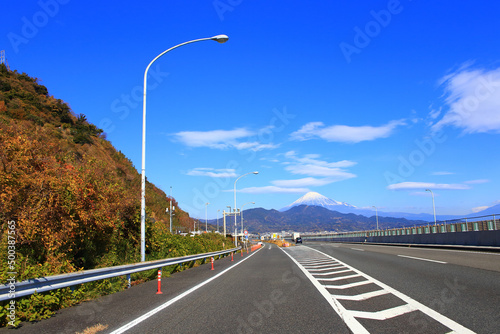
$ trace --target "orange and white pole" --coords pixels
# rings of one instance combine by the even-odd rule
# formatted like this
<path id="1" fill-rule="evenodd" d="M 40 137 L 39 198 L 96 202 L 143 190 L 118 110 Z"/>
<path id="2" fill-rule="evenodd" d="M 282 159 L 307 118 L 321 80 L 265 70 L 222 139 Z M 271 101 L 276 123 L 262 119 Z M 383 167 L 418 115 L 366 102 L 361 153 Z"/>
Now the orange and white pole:
<path id="1" fill-rule="evenodd" d="M 158 269 L 158 289 L 156 294 L 162 294 L 161 287 L 161 279 L 162 273 L 161 269 Z"/>

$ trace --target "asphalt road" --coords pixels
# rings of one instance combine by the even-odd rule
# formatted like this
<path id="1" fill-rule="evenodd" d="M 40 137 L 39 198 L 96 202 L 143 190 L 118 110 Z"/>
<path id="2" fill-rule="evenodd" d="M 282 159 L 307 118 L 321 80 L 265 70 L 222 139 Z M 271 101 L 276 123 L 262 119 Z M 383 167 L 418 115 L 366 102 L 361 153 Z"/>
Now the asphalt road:
<path id="1" fill-rule="evenodd" d="M 500 255 L 457 251 L 445 251 L 411 248 L 327 243 L 305 243 L 305 245 L 281 249 L 267 244 L 263 249 L 247 255 L 224 258 L 215 262 L 215 271 L 210 270 L 210 263 L 184 271 L 162 280 L 162 295 L 156 295 L 157 282 L 148 282 L 124 291 L 60 311 L 52 318 L 14 330 L 1 329 L 0 333 L 76 333 L 97 324 L 107 325 L 107 329 L 99 333 L 272 333 L 286 332 L 309 333 L 448 333 L 454 330 L 458 333 L 500 333 Z"/>
<path id="2" fill-rule="evenodd" d="M 476 333 L 500 333 L 500 254 L 453 250 L 447 250 L 354 244 L 309 243 L 304 246 L 321 251 L 349 265 L 443 315 Z M 408 314 L 414 317 L 401 316 L 391 320 L 391 329 L 386 332 L 411 333 L 442 333 L 439 324 L 425 316 L 420 315 L 418 313 Z M 370 332 L 383 332 L 383 320 L 375 324 L 376 329 Z M 353 305 L 343 301 L 349 307 L 362 307 L 362 305 Z M 403 321 L 403 325 L 398 324 L 398 319 Z M 383 298 L 378 297 L 371 300 L 377 304 L 376 298 Z M 396 332 L 393 328 L 400 328 Z"/>

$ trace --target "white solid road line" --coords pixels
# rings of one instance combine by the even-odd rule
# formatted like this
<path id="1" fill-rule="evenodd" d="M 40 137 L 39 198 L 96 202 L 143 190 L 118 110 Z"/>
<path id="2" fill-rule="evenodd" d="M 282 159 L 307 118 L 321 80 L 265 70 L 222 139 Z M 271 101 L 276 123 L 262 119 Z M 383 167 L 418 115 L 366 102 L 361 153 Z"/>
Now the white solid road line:
<path id="1" fill-rule="evenodd" d="M 407 258 L 419 260 L 431 262 L 443 264 L 447 264 L 447 262 L 440 261 L 436 260 L 427 259 L 423 258 L 409 256 L 403 255 L 398 255 L 396 256 Z"/>
<path id="2" fill-rule="evenodd" d="M 352 270 L 348 269 L 343 269 L 341 270 L 335 271 L 324 273 L 312 273 L 313 276 L 324 276 L 343 273 L 350 272 L 352 272 Z"/>
<path id="3" fill-rule="evenodd" d="M 338 281 L 346 279 L 354 278 L 362 276 L 359 274 L 353 274 L 351 275 L 342 276 L 331 278 L 316 278 L 317 280 L 324 281 L 330 281 L 328 282 Z"/>
<path id="4" fill-rule="evenodd" d="M 234 268 L 248 259 L 254 255 L 263 248 L 262 247 L 256 251 L 252 254 L 234 265 L 226 269 L 218 274 L 188 290 L 176 297 L 163 304 L 141 316 L 121 327 L 110 333 L 111 334 L 119 334 L 124 332 L 150 317 L 181 299 L 185 297 L 203 286 Z"/>
<path id="5" fill-rule="evenodd" d="M 367 300 L 371 298 L 384 295 L 389 293 L 388 291 L 381 289 L 383 290 L 379 290 L 356 295 L 333 295 L 332 293 L 332 297 L 336 299 L 345 300 L 362 301 Z"/>
<path id="6" fill-rule="evenodd" d="M 408 304 L 404 305 L 398 306 L 393 308 L 380 311 L 376 312 L 354 311 L 350 311 L 355 318 L 361 318 L 377 320 L 384 320 L 389 319 L 408 313 L 419 310 L 415 306 Z"/>

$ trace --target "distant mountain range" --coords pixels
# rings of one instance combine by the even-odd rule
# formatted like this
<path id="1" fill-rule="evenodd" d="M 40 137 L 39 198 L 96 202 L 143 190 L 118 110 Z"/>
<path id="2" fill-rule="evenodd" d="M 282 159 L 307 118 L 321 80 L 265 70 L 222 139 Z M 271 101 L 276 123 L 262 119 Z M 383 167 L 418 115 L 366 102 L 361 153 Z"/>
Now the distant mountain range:
<path id="1" fill-rule="evenodd" d="M 248 209 L 244 211 L 244 229 L 248 230 L 252 233 L 291 231 L 302 232 L 341 231 L 355 231 L 371 229 L 376 229 L 377 224 L 375 215 L 368 217 L 351 213 L 342 213 L 319 206 L 301 204 L 303 205 L 294 206 L 286 211 L 268 210 L 261 208 Z M 398 227 L 413 225 L 421 225 L 427 223 L 423 221 L 409 220 L 403 218 L 383 217 L 379 217 L 379 228 Z M 234 219 L 226 220 L 228 230 L 234 230 Z M 215 225 L 215 220 L 211 220 L 210 224 Z M 238 230 L 241 222 L 238 218 Z M 220 227 L 223 220 L 219 220 Z"/>
<path id="2" fill-rule="evenodd" d="M 309 192 L 289 205 L 279 210 L 258 208 L 244 210 L 243 214 L 244 220 L 244 228 L 253 233 L 290 231 L 301 232 L 342 231 L 355 231 L 377 229 L 377 219 L 375 210 L 360 209 L 350 204 L 330 199 L 316 192 Z M 434 216 L 430 214 L 416 214 L 396 212 L 388 212 L 378 211 L 379 229 L 393 228 L 406 226 L 423 225 L 434 221 Z M 496 205 L 485 210 L 471 214 L 465 217 L 476 217 L 500 213 L 500 205 Z M 437 220 L 449 220 L 463 218 L 465 216 L 448 216 L 438 215 Z M 228 231 L 234 231 L 234 219 L 232 218 L 226 221 Z M 216 220 L 210 220 L 209 223 L 214 226 L 217 224 Z M 242 223 L 238 217 L 238 231 Z M 219 222 L 222 231 L 222 218 Z"/>
<path id="3" fill-rule="evenodd" d="M 301 205 L 318 206 L 334 211 L 342 213 L 351 213 L 370 217 L 376 214 L 375 210 L 357 208 L 357 207 L 347 203 L 333 200 L 316 192 L 309 192 L 291 204 L 279 210 L 282 212 L 286 211 L 295 206 Z M 378 211 L 379 217 L 386 217 L 403 218 L 411 220 L 434 221 L 434 216 L 431 214 L 422 213 L 418 214 L 399 212 L 390 212 Z M 499 204 L 481 211 L 464 216 L 450 215 L 436 215 L 436 220 L 450 220 L 468 217 L 473 217 L 482 216 L 500 213 L 500 204 Z"/>

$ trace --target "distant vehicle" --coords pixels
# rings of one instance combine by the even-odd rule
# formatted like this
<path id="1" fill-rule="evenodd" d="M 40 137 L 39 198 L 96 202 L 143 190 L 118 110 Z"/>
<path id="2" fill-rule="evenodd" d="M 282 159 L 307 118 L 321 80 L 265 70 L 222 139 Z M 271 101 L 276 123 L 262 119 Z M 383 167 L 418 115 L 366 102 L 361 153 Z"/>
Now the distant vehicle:
<path id="1" fill-rule="evenodd" d="M 298 243 L 302 244 L 302 238 L 301 237 L 297 237 L 295 240 L 296 244 L 300 244 Z"/>
<path id="2" fill-rule="evenodd" d="M 296 232 L 294 232 L 292 236 L 292 240 L 295 241 L 300 237 L 300 233 Z"/>

